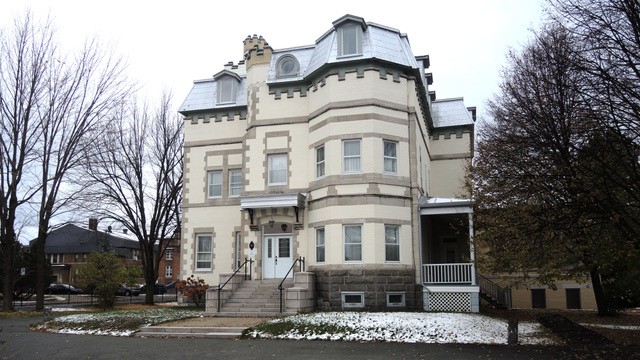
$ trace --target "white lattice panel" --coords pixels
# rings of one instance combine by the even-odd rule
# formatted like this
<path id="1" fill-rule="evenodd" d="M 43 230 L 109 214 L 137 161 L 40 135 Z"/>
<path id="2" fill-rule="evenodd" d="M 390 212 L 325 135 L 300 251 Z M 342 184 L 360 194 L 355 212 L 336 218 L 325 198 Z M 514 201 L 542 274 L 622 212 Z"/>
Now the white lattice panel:
<path id="1" fill-rule="evenodd" d="M 467 292 L 434 292 L 432 293 L 428 293 L 428 311 L 457 312 L 471 312 L 471 294 Z"/>

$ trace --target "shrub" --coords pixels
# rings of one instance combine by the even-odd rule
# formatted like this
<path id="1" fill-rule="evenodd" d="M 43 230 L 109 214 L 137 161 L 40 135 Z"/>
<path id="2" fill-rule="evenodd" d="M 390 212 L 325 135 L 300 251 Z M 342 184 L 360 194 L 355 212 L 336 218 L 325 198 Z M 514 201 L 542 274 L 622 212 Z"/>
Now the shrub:
<path id="1" fill-rule="evenodd" d="M 201 306 L 201 303 L 205 296 L 208 286 L 205 282 L 205 280 L 198 277 L 196 279 L 193 274 L 185 280 L 181 280 L 176 283 L 176 288 L 183 296 L 188 298 L 192 300 L 197 307 Z"/>

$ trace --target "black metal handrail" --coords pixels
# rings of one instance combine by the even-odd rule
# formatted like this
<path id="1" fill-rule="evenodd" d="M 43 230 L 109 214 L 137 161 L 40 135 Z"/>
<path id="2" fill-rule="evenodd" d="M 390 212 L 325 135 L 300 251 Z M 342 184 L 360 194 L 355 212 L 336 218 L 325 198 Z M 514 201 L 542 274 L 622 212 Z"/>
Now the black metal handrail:
<path id="1" fill-rule="evenodd" d="M 296 259 L 278 286 L 278 290 L 280 291 L 280 313 L 284 312 L 283 311 L 283 284 L 285 280 L 286 280 L 288 276 L 293 270 L 297 263 L 300 262 L 301 270 L 301 272 L 304 272 L 305 261 L 305 257 L 301 257 L 297 259 Z"/>
<path id="2" fill-rule="evenodd" d="M 251 267 L 253 260 L 251 259 L 246 259 L 245 257 L 245 260 L 235 271 L 222 285 L 218 284 L 217 291 L 218 295 L 217 310 L 219 313 L 221 309 L 221 291 L 232 278 L 244 267 L 244 279 L 246 280 L 251 280 L 252 272 L 252 265 Z M 249 271 L 249 278 L 247 279 L 247 267 Z M 246 266 L 247 263 L 249 263 L 249 266 Z"/>

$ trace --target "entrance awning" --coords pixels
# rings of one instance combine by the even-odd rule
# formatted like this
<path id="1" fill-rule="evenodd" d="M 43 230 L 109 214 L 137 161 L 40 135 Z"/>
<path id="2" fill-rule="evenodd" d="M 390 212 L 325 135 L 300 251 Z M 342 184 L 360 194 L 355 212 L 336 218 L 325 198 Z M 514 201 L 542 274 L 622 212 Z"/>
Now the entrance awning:
<path id="1" fill-rule="evenodd" d="M 298 193 L 293 194 L 277 194 L 253 196 L 247 196 L 241 197 L 241 203 L 240 208 L 241 210 L 254 209 L 275 208 L 290 207 L 304 208 L 305 206 L 306 194 Z"/>
<path id="2" fill-rule="evenodd" d="M 293 207 L 295 214 L 295 222 L 299 224 L 299 209 L 305 208 L 306 194 L 300 193 L 296 193 L 292 194 L 276 194 L 252 196 L 247 196 L 241 197 L 241 201 L 240 210 L 247 210 L 249 213 L 251 226 L 253 226 L 254 218 L 254 210 L 257 209 L 283 208 L 288 207 Z"/>

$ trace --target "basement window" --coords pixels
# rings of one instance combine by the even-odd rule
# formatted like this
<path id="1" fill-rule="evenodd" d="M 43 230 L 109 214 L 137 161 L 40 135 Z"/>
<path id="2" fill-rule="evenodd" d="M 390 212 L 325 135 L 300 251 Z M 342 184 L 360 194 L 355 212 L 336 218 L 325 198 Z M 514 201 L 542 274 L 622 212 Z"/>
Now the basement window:
<path id="1" fill-rule="evenodd" d="M 406 305 L 405 297 L 405 293 L 403 292 L 388 292 L 386 293 L 387 303 L 387 307 L 405 307 Z"/>
<path id="2" fill-rule="evenodd" d="M 364 292 L 342 292 L 342 308 L 360 308 L 364 307 Z"/>

